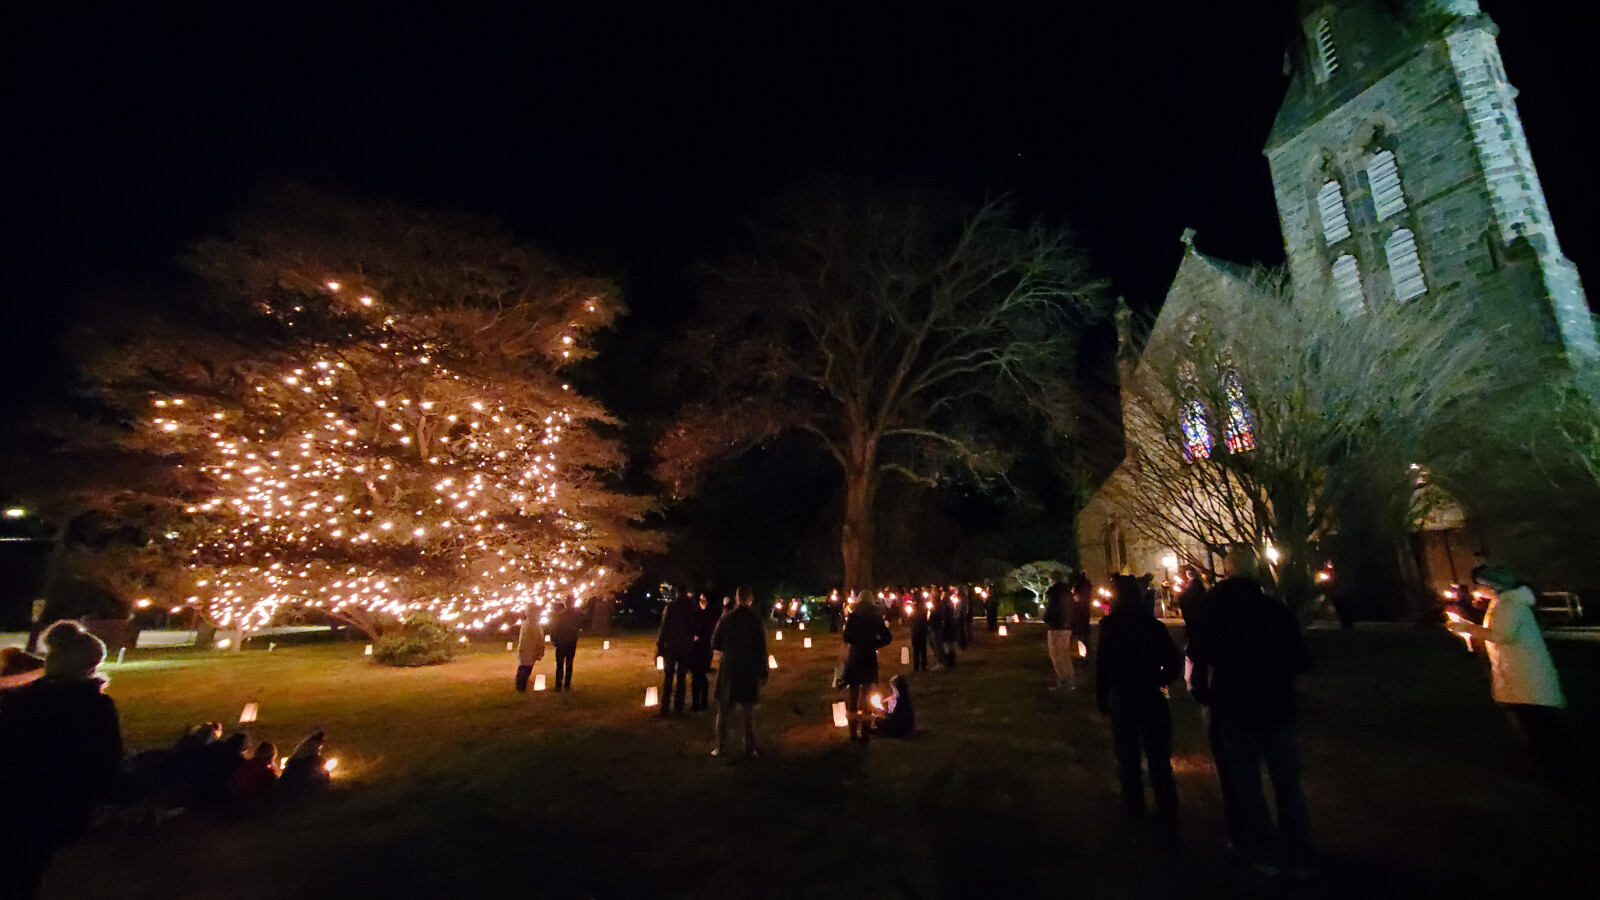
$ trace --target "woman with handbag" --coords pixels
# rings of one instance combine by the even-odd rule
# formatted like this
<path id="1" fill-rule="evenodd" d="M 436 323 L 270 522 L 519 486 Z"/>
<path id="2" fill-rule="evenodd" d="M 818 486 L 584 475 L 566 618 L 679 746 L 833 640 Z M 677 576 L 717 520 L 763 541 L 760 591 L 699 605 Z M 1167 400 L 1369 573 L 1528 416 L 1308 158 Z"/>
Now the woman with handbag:
<path id="1" fill-rule="evenodd" d="M 854 598 L 846 616 L 843 632 L 846 654 L 841 680 L 848 692 L 849 737 L 851 741 L 867 742 L 871 716 L 870 695 L 878 679 L 877 650 L 891 642 L 892 637 L 882 612 L 874 601 L 866 596 L 859 595 Z"/>

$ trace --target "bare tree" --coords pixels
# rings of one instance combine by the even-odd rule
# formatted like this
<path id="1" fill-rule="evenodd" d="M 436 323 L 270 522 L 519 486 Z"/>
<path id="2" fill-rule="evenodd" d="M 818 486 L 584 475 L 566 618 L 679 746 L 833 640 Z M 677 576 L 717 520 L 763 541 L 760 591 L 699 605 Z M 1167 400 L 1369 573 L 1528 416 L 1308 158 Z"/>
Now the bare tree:
<path id="1" fill-rule="evenodd" d="M 841 546 L 845 587 L 859 590 L 873 583 L 874 503 L 882 478 L 890 472 L 930 486 L 956 468 L 988 477 L 1005 472 L 1009 445 L 1028 439 L 1061 440 L 1074 431 L 1074 347 L 1084 324 L 1102 309 L 1102 287 L 1066 232 L 1040 224 L 1018 225 L 1008 203 L 994 200 L 968 212 L 914 198 L 853 197 L 838 192 L 802 205 L 754 235 L 754 246 L 717 271 L 718 288 L 683 346 L 683 358 L 699 372 L 689 389 L 696 397 L 659 441 L 657 477 L 682 496 L 709 464 L 785 432 L 809 433 L 839 465 L 844 488 Z"/>
<path id="2" fill-rule="evenodd" d="M 1312 298 L 1296 303 L 1282 278 L 1258 271 L 1247 288 L 1186 313 L 1172 328 L 1155 334 L 1125 388 L 1127 455 L 1105 492 L 1117 516 L 1158 544 L 1221 553 L 1238 541 L 1276 549 L 1275 574 L 1285 598 L 1298 605 L 1310 597 L 1318 556 L 1342 533 L 1378 534 L 1400 557 L 1406 532 L 1420 514 L 1418 489 L 1434 435 L 1472 401 L 1495 390 L 1489 337 L 1467 326 L 1469 311 L 1418 302 L 1345 315 Z"/>

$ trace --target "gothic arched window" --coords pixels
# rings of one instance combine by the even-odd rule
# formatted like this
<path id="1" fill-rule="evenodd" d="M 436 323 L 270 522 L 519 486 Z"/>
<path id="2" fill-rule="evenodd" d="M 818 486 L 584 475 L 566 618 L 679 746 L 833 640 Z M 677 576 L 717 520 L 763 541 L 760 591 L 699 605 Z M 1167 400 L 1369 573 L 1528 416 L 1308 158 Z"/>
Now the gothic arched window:
<path id="1" fill-rule="evenodd" d="M 1367 174 L 1377 220 L 1381 222 L 1407 208 L 1399 174 L 1396 159 L 1392 151 L 1385 149 L 1376 153 L 1366 167 Z"/>
<path id="2" fill-rule="evenodd" d="M 1328 180 L 1317 193 L 1317 203 L 1326 243 L 1330 245 L 1349 237 L 1351 233 L 1341 186 L 1337 180 Z"/>
<path id="3" fill-rule="evenodd" d="M 1229 369 L 1224 378 L 1223 385 L 1227 403 L 1227 413 L 1225 435 L 1227 447 L 1230 453 L 1242 453 L 1255 448 L 1255 419 L 1249 407 L 1242 384 L 1236 371 Z"/>
<path id="4" fill-rule="evenodd" d="M 1361 315 L 1365 310 L 1364 296 L 1358 263 L 1352 255 L 1344 254 L 1337 259 L 1331 269 L 1333 287 L 1340 311 L 1349 316 Z"/>
<path id="5" fill-rule="evenodd" d="M 1210 458 L 1213 448 L 1213 440 L 1208 421 L 1205 405 L 1199 400 L 1191 400 L 1184 405 L 1180 419 L 1183 438 L 1185 461 L 1190 462 Z"/>
<path id="6" fill-rule="evenodd" d="M 1427 288 L 1414 235 L 1410 230 L 1402 228 L 1397 230 L 1386 240 L 1384 245 L 1396 300 L 1407 300 L 1424 294 Z"/>

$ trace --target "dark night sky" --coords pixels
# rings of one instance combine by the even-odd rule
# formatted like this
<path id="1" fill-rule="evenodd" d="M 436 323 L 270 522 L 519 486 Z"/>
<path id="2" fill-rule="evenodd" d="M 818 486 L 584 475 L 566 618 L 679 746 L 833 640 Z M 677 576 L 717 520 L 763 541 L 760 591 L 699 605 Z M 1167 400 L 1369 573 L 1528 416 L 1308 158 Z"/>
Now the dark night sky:
<path id="1" fill-rule="evenodd" d="M 665 329 L 684 303 L 683 272 L 695 257 L 713 251 L 732 222 L 818 169 L 843 165 L 916 178 L 969 194 L 1011 189 L 1029 209 L 1071 221 L 1118 292 L 1145 309 L 1157 305 L 1179 257 L 1178 231 L 1194 225 L 1206 252 L 1240 260 L 1278 261 L 1282 252 L 1261 146 L 1282 93 L 1283 3 L 970 4 L 956 13 L 935 5 L 863 4 L 828 13 L 818 4 L 744 4 L 733 14 L 606 4 L 517 4 L 517 11 L 329 12 L 295 13 L 282 4 L 204 4 L 203 12 L 150 11 L 135 3 L 90 15 L 43 3 L 11 14 L 5 36 L 7 168 L 2 375 L 14 394 L 46 388 L 56 368 L 55 335 L 89 299 L 148 295 L 181 284 L 169 261 L 186 242 L 221 229 L 255 191 L 292 177 L 326 188 L 492 215 L 520 234 L 621 279 L 636 313 L 633 330 Z M 1565 248 L 1594 284 L 1596 192 L 1579 135 L 1593 107 L 1595 13 L 1560 4 L 1484 0 L 1503 28 L 1501 43 Z"/>

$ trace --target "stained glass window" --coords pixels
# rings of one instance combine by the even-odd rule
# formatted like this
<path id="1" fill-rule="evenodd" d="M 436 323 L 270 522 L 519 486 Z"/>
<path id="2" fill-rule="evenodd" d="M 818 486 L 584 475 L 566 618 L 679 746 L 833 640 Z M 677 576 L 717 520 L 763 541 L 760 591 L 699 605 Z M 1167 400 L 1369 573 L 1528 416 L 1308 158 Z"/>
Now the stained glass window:
<path id="1" fill-rule="evenodd" d="M 1254 428 L 1255 421 L 1246 399 L 1242 384 L 1236 371 L 1230 370 L 1224 378 L 1224 388 L 1227 402 L 1226 443 L 1230 453 L 1241 453 L 1255 448 Z"/>
<path id="2" fill-rule="evenodd" d="M 1183 434 L 1185 459 L 1190 462 L 1209 458 L 1213 449 L 1213 440 L 1207 420 L 1205 405 L 1200 400 L 1191 400 L 1184 406 L 1180 421 Z"/>

